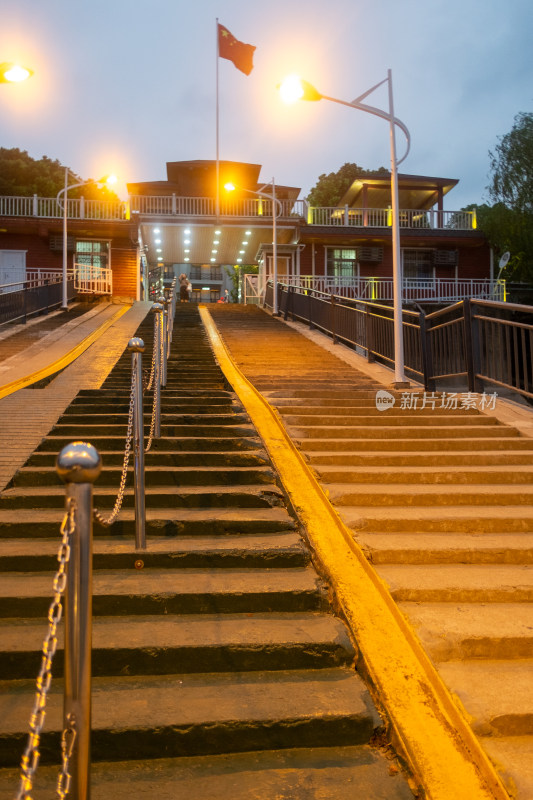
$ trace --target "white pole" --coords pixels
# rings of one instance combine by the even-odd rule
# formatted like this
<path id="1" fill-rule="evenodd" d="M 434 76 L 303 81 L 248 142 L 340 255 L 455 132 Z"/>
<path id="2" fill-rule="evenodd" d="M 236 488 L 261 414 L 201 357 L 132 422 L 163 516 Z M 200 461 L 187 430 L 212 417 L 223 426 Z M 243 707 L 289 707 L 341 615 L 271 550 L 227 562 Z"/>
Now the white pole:
<path id="1" fill-rule="evenodd" d="M 220 172 L 219 149 L 219 22 L 217 17 L 216 20 L 216 185 L 215 208 L 216 219 L 218 220 L 220 212 Z"/>
<path id="2" fill-rule="evenodd" d="M 62 274 L 62 309 L 67 309 L 68 305 L 67 292 L 67 202 L 68 180 L 68 175 L 69 169 L 65 166 L 65 181 L 63 203 L 63 251 Z"/>
<path id="3" fill-rule="evenodd" d="M 272 182 L 272 204 L 273 226 L 273 282 L 274 286 L 273 309 L 273 314 L 278 315 L 278 303 L 277 280 L 278 276 L 277 267 L 277 207 L 275 185 L 275 180 L 273 177 Z"/>
<path id="4" fill-rule="evenodd" d="M 395 373 L 395 383 L 405 383 L 402 314 L 402 278 L 398 205 L 399 207 L 395 130 L 394 106 L 393 99 L 392 72 L 389 68 L 388 75 L 390 134 L 391 160 L 392 226 L 393 272 L 393 301 L 394 335 Z"/>

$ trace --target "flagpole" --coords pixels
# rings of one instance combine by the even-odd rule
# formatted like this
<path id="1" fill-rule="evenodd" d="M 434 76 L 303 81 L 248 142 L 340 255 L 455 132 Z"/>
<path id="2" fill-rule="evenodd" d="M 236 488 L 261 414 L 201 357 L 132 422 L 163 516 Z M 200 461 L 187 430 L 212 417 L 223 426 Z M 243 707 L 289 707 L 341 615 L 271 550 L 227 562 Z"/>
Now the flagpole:
<path id="1" fill-rule="evenodd" d="M 219 21 L 216 17 L 216 181 L 215 210 L 217 221 L 218 221 L 220 209 L 220 190 L 219 167 Z"/>

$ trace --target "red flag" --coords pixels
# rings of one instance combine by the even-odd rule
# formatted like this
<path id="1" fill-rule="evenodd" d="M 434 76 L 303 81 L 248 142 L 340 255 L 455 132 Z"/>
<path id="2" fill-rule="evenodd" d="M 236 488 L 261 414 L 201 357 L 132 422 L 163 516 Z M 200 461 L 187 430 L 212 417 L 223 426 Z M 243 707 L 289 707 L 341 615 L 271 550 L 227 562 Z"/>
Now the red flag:
<path id="1" fill-rule="evenodd" d="M 256 47 L 242 42 L 238 40 L 222 25 L 218 23 L 218 41 L 219 57 L 232 61 L 235 66 L 246 75 L 250 74 L 253 68 L 253 54 Z"/>

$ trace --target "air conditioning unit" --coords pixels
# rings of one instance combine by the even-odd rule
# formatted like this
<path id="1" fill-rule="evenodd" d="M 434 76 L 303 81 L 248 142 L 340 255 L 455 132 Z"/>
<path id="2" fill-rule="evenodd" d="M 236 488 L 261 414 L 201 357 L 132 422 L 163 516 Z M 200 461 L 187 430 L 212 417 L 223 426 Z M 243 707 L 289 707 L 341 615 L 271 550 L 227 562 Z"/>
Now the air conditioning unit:
<path id="1" fill-rule="evenodd" d="M 50 250 L 57 252 L 62 252 L 63 248 L 63 235 L 51 235 L 49 238 L 49 244 Z M 67 252 L 71 253 L 75 251 L 75 237 L 71 236 L 67 236 Z"/>
<path id="2" fill-rule="evenodd" d="M 433 253 L 433 261 L 435 265 L 446 266 L 458 266 L 458 250 L 435 250 Z"/>
<path id="3" fill-rule="evenodd" d="M 358 261 L 364 262 L 368 262 L 379 263 L 383 260 L 383 248 L 379 247 L 357 247 L 357 257 Z"/>

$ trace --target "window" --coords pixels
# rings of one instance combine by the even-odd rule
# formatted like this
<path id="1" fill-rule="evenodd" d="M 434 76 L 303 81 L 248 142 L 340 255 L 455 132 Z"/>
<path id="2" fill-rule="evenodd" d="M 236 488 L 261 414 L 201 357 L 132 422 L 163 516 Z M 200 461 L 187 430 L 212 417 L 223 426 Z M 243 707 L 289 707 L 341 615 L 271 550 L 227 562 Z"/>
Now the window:
<path id="1" fill-rule="evenodd" d="M 421 249 L 405 249 L 402 251 L 403 265 L 403 275 L 404 279 L 419 280 L 432 280 L 434 276 L 433 257 L 433 251 Z"/>
<path id="2" fill-rule="evenodd" d="M 76 263 L 97 267 L 103 269 L 108 268 L 109 241 L 77 241 L 75 259 Z"/>
<path id="3" fill-rule="evenodd" d="M 358 269 L 357 258 L 355 249 L 336 248 L 327 248 L 326 265 L 326 272 L 327 276 L 336 277 L 353 277 L 358 276 Z"/>

